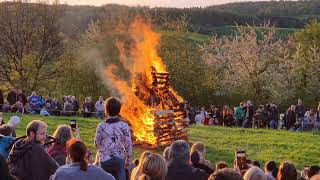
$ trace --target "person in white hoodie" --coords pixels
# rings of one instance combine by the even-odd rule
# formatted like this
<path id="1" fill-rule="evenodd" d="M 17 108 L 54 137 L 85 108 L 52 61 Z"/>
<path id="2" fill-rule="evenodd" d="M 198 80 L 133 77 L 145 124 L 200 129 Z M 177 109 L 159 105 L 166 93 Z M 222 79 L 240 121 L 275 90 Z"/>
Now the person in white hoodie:
<path id="1" fill-rule="evenodd" d="M 95 105 L 96 113 L 96 117 L 100 119 L 103 119 L 104 117 L 104 100 L 102 96 L 100 96 L 98 101 L 97 101 Z"/>

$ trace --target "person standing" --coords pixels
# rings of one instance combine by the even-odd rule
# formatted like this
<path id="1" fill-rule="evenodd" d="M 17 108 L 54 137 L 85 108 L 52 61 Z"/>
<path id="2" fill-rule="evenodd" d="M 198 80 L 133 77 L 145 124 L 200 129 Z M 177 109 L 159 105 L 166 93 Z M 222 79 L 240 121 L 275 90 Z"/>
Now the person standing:
<path id="1" fill-rule="evenodd" d="M 102 119 L 104 118 L 104 100 L 102 96 L 100 96 L 98 101 L 95 103 L 96 115 L 97 118 Z"/>
<path id="2" fill-rule="evenodd" d="M 302 123 L 304 119 L 304 116 L 306 112 L 305 107 L 303 104 L 302 100 L 300 99 L 298 99 L 298 103 L 295 108 L 296 120 L 296 122 Z"/>
<path id="3" fill-rule="evenodd" d="M 245 128 L 249 128 L 252 124 L 252 121 L 254 113 L 254 109 L 251 101 L 247 101 L 246 103 L 245 114 L 245 119 L 242 126 Z"/>
<path id="4" fill-rule="evenodd" d="M 296 120 L 295 107 L 295 105 L 291 105 L 290 107 L 285 114 L 285 125 L 287 130 L 291 129 L 291 127 L 295 124 Z"/>
<path id="5" fill-rule="evenodd" d="M 236 121 L 238 126 L 241 126 L 242 125 L 245 118 L 245 115 L 244 104 L 242 101 L 238 107 L 237 106 L 234 113 L 234 117 Z"/>
<path id="6" fill-rule="evenodd" d="M 105 171 L 110 173 L 118 180 L 125 180 L 126 178 L 125 167 L 131 163 L 132 153 L 132 144 L 130 130 L 128 124 L 124 122 L 119 115 L 121 108 L 121 102 L 117 98 L 111 97 L 106 100 L 105 105 L 105 113 L 107 117 L 105 121 L 99 124 L 96 130 L 95 141 L 98 151 L 98 159 L 101 164 L 101 166 Z"/>

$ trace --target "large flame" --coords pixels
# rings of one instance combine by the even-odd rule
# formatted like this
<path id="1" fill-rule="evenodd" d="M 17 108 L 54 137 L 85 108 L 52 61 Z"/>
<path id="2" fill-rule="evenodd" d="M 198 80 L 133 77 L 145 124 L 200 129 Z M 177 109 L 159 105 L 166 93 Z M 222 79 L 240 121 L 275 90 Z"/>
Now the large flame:
<path id="1" fill-rule="evenodd" d="M 147 143 L 145 144 L 155 145 L 157 140 L 156 133 L 154 128 L 155 122 L 154 112 L 157 108 L 149 105 L 148 105 L 135 94 L 134 87 L 140 86 L 139 91 L 142 91 L 140 96 L 147 96 L 142 99 L 148 99 L 151 95 L 148 89 L 152 89 L 152 80 L 151 67 L 155 67 L 158 72 L 166 72 L 166 67 L 158 53 L 156 52 L 160 42 L 160 35 L 151 29 L 153 27 L 137 17 L 130 26 L 130 31 L 129 32 L 134 43 L 134 48 L 125 48 L 125 44 L 122 42 L 117 42 L 116 45 L 120 54 L 119 58 L 124 68 L 130 72 L 131 78 L 131 82 L 120 80 L 114 73 L 117 69 L 117 65 L 111 65 L 106 68 L 106 75 L 113 85 L 123 97 L 123 105 L 121 111 L 121 116 L 130 123 L 136 142 Z M 141 79 L 137 80 L 136 75 L 140 75 Z M 179 100 L 183 99 L 178 96 Z M 143 86 L 141 85 L 141 81 L 143 82 Z M 146 85 L 146 89 L 142 87 Z M 176 94 L 176 93 L 172 90 Z"/>

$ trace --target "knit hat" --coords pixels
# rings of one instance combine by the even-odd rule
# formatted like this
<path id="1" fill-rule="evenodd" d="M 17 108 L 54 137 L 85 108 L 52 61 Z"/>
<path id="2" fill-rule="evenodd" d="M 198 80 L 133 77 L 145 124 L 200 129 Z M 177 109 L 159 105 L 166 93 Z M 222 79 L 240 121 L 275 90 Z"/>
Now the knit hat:
<path id="1" fill-rule="evenodd" d="M 15 126 L 19 124 L 20 124 L 20 118 L 17 116 L 12 116 L 9 121 L 8 124 Z"/>

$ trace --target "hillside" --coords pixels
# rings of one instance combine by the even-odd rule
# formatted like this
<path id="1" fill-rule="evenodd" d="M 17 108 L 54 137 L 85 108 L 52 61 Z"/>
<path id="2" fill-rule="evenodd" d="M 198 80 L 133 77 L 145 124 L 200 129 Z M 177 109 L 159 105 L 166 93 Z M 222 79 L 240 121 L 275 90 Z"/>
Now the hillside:
<path id="1" fill-rule="evenodd" d="M 211 9 L 223 12 L 227 12 L 236 14 L 241 15 L 267 16 L 273 16 L 292 17 L 301 18 L 316 17 L 320 17 L 320 1 L 316 0 L 304 0 L 300 1 L 276 1 L 254 2 L 250 2 L 234 3 L 212 6 L 208 8 Z"/>
<path id="2" fill-rule="evenodd" d="M 197 30 L 196 32 L 209 35 L 216 32 L 220 34 L 219 28 L 224 26 L 245 25 L 259 25 L 269 21 L 273 26 L 280 28 L 303 28 L 305 25 L 311 18 L 320 16 L 320 1 L 314 0 L 310 1 L 286 1 L 252 2 L 236 3 L 213 6 L 205 8 L 187 8 L 183 9 L 171 8 L 159 8 L 137 7 L 131 7 L 120 5 L 110 4 L 99 7 L 87 6 L 79 6 L 59 5 L 64 11 L 61 18 L 61 30 L 69 37 L 76 38 L 87 29 L 89 24 L 97 20 L 106 18 L 111 20 L 119 21 L 124 19 L 128 20 L 136 15 L 146 16 L 150 17 L 155 24 L 161 26 L 163 23 L 164 16 L 168 20 L 175 20 L 181 16 L 186 15 L 194 27 L 189 29 L 191 31 Z M 6 3 L 0 3 L 1 7 Z"/>
<path id="3" fill-rule="evenodd" d="M 230 167 L 232 164 L 235 149 L 240 148 L 246 150 L 249 158 L 253 160 L 258 160 L 262 164 L 269 160 L 274 160 L 278 162 L 285 160 L 289 160 L 295 163 L 298 168 L 301 169 L 306 165 L 310 165 L 319 163 L 317 157 L 320 156 L 318 149 L 320 142 L 315 140 L 319 138 L 319 134 L 310 132 L 304 133 L 297 133 L 277 130 L 255 129 L 230 128 L 216 127 L 196 127 L 194 126 L 190 128 L 189 138 L 191 142 L 201 141 L 205 143 L 207 147 L 207 158 L 215 163 L 220 160 L 227 161 Z M 21 136 L 25 134 L 25 126 L 33 119 L 37 119 L 45 121 L 48 125 L 48 133 L 52 134 L 55 128 L 60 124 L 69 124 L 70 119 L 77 119 L 77 122 L 80 127 L 81 138 L 86 142 L 90 149 L 95 150 L 95 147 L 93 142 L 96 126 L 100 121 L 96 119 L 85 119 L 77 117 L 52 117 L 30 116 L 26 115 L 21 117 L 21 124 L 17 130 L 17 135 Z M 139 157 L 142 152 L 147 150 L 138 146 L 134 146 L 134 156 Z M 161 154 L 163 149 L 151 149 L 151 151 L 155 151 Z M 5 114 L 4 119 L 7 122 L 11 114 Z"/>

